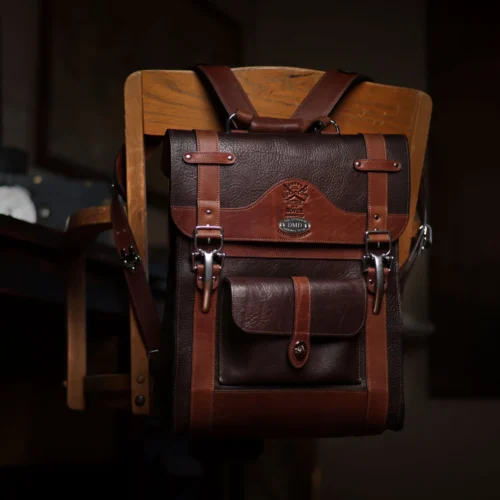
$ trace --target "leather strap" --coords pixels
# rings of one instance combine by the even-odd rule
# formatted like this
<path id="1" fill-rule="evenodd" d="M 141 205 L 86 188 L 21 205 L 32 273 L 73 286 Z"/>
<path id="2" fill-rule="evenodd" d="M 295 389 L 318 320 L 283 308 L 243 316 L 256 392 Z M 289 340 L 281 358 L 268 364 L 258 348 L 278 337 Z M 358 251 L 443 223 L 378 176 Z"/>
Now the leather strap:
<path id="1" fill-rule="evenodd" d="M 258 115 L 249 98 L 231 69 L 227 66 L 215 65 L 198 65 L 194 68 L 205 83 L 209 83 L 209 89 L 213 90 L 227 113 L 226 119 L 238 110 L 245 111 L 256 117 Z"/>
<path id="2" fill-rule="evenodd" d="M 125 145 L 123 145 L 118 154 L 115 161 L 115 175 L 112 187 L 111 216 L 114 243 L 123 266 L 131 304 L 134 312 L 141 337 L 149 357 L 152 372 L 157 373 L 155 364 L 156 356 L 159 352 L 160 344 L 161 323 L 153 296 L 148 282 L 148 278 L 139 255 L 138 248 L 122 203 L 126 201 L 125 156 Z M 146 141 L 145 148 L 146 159 L 150 157 L 159 141 Z"/>
<path id="3" fill-rule="evenodd" d="M 227 66 L 196 65 L 195 69 L 210 92 L 212 96 L 216 96 L 215 102 L 221 104 L 226 112 L 222 114 L 225 123 L 228 117 L 236 114 L 233 121 L 243 128 L 255 132 L 278 133 L 303 132 L 309 129 L 314 122 L 325 120 L 346 93 L 350 91 L 354 86 L 364 81 L 372 81 L 368 76 L 334 70 L 327 70 L 289 119 L 281 119 L 265 117 L 260 117 L 231 69 Z"/>
<path id="4" fill-rule="evenodd" d="M 378 314 L 373 313 L 375 297 L 374 293 L 369 293 L 368 307 L 366 323 L 366 363 L 368 394 L 366 413 L 366 424 L 368 428 L 375 431 L 384 429 L 387 417 L 389 396 L 386 309 L 386 293 L 383 294 L 382 303 Z M 368 171 L 368 201 L 367 230 L 372 231 L 387 231 L 388 197 L 388 186 L 387 172 L 381 171 Z M 377 160 L 387 161 L 387 155 L 384 135 L 378 134 L 364 134 L 367 152 L 367 158 L 373 162 Z M 375 270 L 371 268 L 367 274 L 368 289 L 372 292 L 369 285 L 371 277 L 375 276 Z M 384 242 L 389 241 L 389 235 L 383 234 L 379 241 Z M 370 237 L 370 241 L 374 241 L 374 237 Z"/>
<path id="5" fill-rule="evenodd" d="M 212 425 L 214 382 L 217 308 L 218 285 L 220 280 L 220 265 L 213 265 L 214 283 L 209 285 L 214 287 L 209 298 L 208 311 L 203 313 L 205 309 L 198 283 L 204 274 L 202 269 L 198 269 L 196 275 L 196 281 L 193 317 L 192 373 L 191 382 L 190 423 L 193 434 L 209 432 Z M 218 226 L 220 217 L 220 165 L 207 164 L 198 166 L 197 226 Z M 219 151 L 218 135 L 215 131 L 196 130 L 197 146 L 198 152 L 215 152 Z M 213 235 L 213 230 L 199 231 L 200 238 L 208 238 Z"/>
<path id="6" fill-rule="evenodd" d="M 295 300 L 294 305 L 294 332 L 288 348 L 288 354 L 289 360 L 293 367 L 298 369 L 303 367 L 309 359 L 311 346 L 310 347 L 311 315 L 311 293 L 309 279 L 303 276 L 292 276 Z"/>
<path id="7" fill-rule="evenodd" d="M 340 101 L 353 87 L 362 82 L 367 81 L 373 81 L 369 77 L 362 75 L 344 72 L 337 70 L 327 70 L 299 106 L 292 116 L 292 118 L 300 118 L 307 121 L 313 120 L 321 116 L 329 116 L 333 110 Z"/>

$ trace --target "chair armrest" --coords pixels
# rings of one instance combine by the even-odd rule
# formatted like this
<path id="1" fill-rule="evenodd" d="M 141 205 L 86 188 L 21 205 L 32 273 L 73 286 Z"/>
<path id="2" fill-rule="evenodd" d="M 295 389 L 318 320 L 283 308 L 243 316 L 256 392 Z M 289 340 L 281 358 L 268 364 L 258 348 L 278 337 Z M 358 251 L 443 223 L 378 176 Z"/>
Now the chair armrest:
<path id="1" fill-rule="evenodd" d="M 67 244 L 73 248 L 84 248 L 96 238 L 99 234 L 112 228 L 110 206 L 100 206 L 81 209 L 70 216 L 67 222 L 66 228 Z"/>

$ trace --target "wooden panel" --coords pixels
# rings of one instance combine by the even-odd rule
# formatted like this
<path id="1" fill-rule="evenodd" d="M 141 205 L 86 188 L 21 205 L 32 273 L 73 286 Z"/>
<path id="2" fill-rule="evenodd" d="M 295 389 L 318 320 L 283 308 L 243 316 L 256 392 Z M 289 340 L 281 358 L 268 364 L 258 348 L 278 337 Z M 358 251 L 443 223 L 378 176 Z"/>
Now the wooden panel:
<path id="1" fill-rule="evenodd" d="M 360 85 L 347 95 L 332 116 L 340 126 L 341 132 L 346 134 L 365 133 L 401 133 L 407 135 L 410 143 L 412 170 L 412 189 L 410 207 L 410 222 L 414 219 L 432 107 L 431 99 L 426 93 L 416 90 L 367 82 Z M 219 121 L 206 91 L 193 71 L 143 71 L 144 113 L 144 133 L 154 135 L 163 135 L 167 128 L 190 129 L 196 128 L 222 130 L 222 125 Z M 234 71 L 258 112 L 262 115 L 285 118 L 291 116 L 297 107 L 324 72 L 299 68 L 255 67 L 251 68 L 236 68 Z M 409 224 L 401 240 L 400 262 L 406 260 L 410 249 L 413 224 Z M 129 78 L 137 78 L 136 73 Z"/>
<path id="2" fill-rule="evenodd" d="M 74 410 L 85 410 L 84 379 L 86 374 L 87 364 L 86 323 L 86 289 L 85 266 L 85 253 L 71 261 L 68 266 L 67 277 L 66 317 L 67 325 L 67 403 L 68 407 Z"/>
<path id="3" fill-rule="evenodd" d="M 147 212 L 145 170 L 145 163 L 142 94 L 142 85 L 141 74 L 137 72 L 127 79 L 125 87 L 125 121 L 127 172 L 127 205 L 128 217 L 131 229 L 134 235 L 146 274 L 148 273 L 147 254 Z M 139 414 L 148 414 L 150 409 L 149 400 L 149 364 L 144 345 L 141 338 L 134 313 L 131 308 L 130 315 L 131 382 L 131 403 L 133 412 Z M 143 396 L 146 403 L 142 406 L 135 405 L 137 396 Z M 136 381 L 141 380 L 142 384 Z"/>

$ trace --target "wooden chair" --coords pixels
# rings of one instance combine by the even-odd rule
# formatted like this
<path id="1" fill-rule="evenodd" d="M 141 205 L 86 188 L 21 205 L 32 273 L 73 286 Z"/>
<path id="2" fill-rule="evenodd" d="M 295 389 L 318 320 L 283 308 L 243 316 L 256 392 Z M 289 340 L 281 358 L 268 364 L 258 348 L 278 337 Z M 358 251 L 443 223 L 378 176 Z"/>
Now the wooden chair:
<path id="1" fill-rule="evenodd" d="M 144 135 L 163 136 L 167 128 L 223 130 L 207 93 L 193 71 L 146 70 L 133 73 L 126 80 L 124 91 L 128 216 L 142 257 L 147 270 L 146 197 Z M 344 134 L 361 133 L 402 133 L 407 135 L 410 144 L 412 176 L 410 214 L 410 223 L 401 238 L 400 249 L 401 264 L 407 259 L 412 239 L 419 224 L 415 214 L 433 103 L 427 94 L 418 90 L 365 82 L 359 85 L 344 98 L 332 115 Z M 67 295 L 67 404 L 71 409 L 84 410 L 87 391 L 101 391 L 122 392 L 130 396 L 131 411 L 136 414 L 150 414 L 149 394 L 148 359 L 131 310 L 130 313 L 130 344 L 131 358 L 130 375 L 107 375 L 88 377 L 86 371 L 85 276 L 85 256 L 84 252 L 69 264 Z M 243 67 L 234 69 L 235 74 L 248 94 L 258 113 L 263 116 L 288 118 L 324 72 L 290 67 Z M 111 228 L 109 207 L 103 206 L 81 210 L 70 218 L 67 230 L 68 240 L 82 247 L 97 234 Z"/>

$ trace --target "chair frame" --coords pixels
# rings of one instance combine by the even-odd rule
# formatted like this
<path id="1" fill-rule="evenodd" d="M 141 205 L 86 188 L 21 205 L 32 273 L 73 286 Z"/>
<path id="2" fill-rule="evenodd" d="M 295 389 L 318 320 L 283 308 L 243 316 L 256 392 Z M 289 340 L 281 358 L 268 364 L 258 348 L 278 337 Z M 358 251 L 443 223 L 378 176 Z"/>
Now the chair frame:
<path id="1" fill-rule="evenodd" d="M 207 93 L 194 72 L 177 70 L 145 70 L 132 73 L 126 80 L 124 89 L 125 127 L 125 142 L 127 162 L 127 211 L 130 224 L 147 273 L 147 213 L 144 135 L 163 136 L 167 128 L 223 130 Z M 416 215 L 416 208 L 432 111 L 432 102 L 429 95 L 419 90 L 364 82 L 351 91 L 341 102 L 331 116 L 338 124 L 342 133 L 401 133 L 408 137 L 411 161 L 410 223 L 400 239 L 400 264 L 408 258 L 412 239 L 419 225 Z M 83 253 L 69 263 L 67 289 L 67 405 L 73 410 L 85 410 L 85 390 L 123 391 L 129 383 L 130 407 L 133 414 L 150 415 L 150 385 L 147 356 L 132 310 L 130 310 L 130 340 L 131 360 L 130 375 L 111 374 L 91 377 L 87 376 L 85 304 L 85 254 Z M 288 118 L 324 72 L 303 68 L 281 67 L 242 67 L 232 69 L 260 115 L 282 118 Z M 104 206 L 80 210 L 70 217 L 66 236 L 82 248 L 98 234 L 111 228 L 110 207 Z"/>

